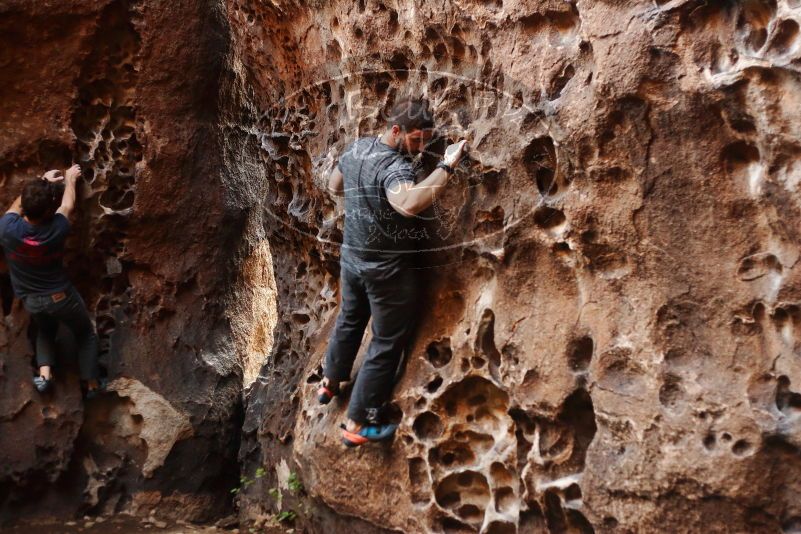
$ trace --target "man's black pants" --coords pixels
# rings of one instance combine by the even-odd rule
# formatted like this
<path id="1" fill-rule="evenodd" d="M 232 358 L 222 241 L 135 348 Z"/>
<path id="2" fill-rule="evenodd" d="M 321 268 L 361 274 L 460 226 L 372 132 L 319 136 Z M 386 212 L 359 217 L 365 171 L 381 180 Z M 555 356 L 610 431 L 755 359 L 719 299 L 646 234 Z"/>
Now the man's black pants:
<path id="1" fill-rule="evenodd" d="M 24 298 L 24 306 L 31 314 L 38 328 L 36 343 L 37 366 L 53 366 L 55 359 L 55 340 L 59 322 L 63 323 L 71 330 L 77 345 L 81 380 L 90 380 L 98 378 L 98 338 L 84 302 L 77 290 L 71 285 L 66 291 L 52 295 L 29 295 Z"/>
<path id="2" fill-rule="evenodd" d="M 372 338 L 352 390 L 348 413 L 350 419 L 361 424 L 375 422 L 380 407 L 390 398 L 398 365 L 413 329 L 416 317 L 420 314 L 417 299 L 419 282 L 412 268 L 403 268 L 396 274 L 386 279 L 374 279 L 368 276 L 359 277 L 342 266 L 340 280 L 341 304 L 335 327 L 330 337 L 325 360 L 325 376 L 334 381 L 346 381 L 350 379 L 351 371 L 368 321 L 372 315 Z"/>

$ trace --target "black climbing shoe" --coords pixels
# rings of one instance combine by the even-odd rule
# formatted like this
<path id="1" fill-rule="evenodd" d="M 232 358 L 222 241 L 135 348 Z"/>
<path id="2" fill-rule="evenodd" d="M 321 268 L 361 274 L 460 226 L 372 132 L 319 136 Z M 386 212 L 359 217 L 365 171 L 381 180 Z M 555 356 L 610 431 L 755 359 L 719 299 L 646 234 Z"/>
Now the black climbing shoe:
<path id="1" fill-rule="evenodd" d="M 86 388 L 84 395 L 84 400 L 91 400 L 96 398 L 107 390 L 108 382 L 107 378 L 98 378 L 97 381 L 98 384 L 96 388 L 90 389 Z"/>
<path id="2" fill-rule="evenodd" d="M 53 381 L 52 376 L 50 379 L 46 379 L 41 376 L 34 376 L 33 379 L 33 383 L 38 392 L 42 394 L 47 392 L 51 389 Z"/>

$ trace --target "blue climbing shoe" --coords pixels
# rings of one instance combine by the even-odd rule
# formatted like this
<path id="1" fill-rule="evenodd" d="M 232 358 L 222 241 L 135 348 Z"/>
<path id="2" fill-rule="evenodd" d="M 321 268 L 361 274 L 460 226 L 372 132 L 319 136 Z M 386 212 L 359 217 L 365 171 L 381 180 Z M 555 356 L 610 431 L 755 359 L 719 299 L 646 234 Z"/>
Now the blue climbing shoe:
<path id="1" fill-rule="evenodd" d="M 353 448 L 369 442 L 375 442 L 386 441 L 392 439 L 398 426 L 397 424 L 370 424 L 362 426 L 357 432 L 352 432 L 348 431 L 345 425 L 341 425 L 343 432 L 342 442 L 347 446 Z"/>

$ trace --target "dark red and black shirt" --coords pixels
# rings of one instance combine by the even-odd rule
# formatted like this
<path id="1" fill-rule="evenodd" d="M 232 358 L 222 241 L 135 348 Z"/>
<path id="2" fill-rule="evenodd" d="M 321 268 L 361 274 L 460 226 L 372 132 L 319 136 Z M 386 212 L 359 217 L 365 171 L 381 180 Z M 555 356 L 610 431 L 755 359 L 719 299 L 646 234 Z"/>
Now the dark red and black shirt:
<path id="1" fill-rule="evenodd" d="M 7 213 L 0 218 L 0 242 L 5 254 L 15 294 L 20 298 L 32 295 L 52 294 L 67 289 L 70 284 L 63 262 L 65 241 L 70 229 L 70 224 L 67 218 L 57 213 L 52 220 L 46 223 L 35 226 L 16 213 Z"/>

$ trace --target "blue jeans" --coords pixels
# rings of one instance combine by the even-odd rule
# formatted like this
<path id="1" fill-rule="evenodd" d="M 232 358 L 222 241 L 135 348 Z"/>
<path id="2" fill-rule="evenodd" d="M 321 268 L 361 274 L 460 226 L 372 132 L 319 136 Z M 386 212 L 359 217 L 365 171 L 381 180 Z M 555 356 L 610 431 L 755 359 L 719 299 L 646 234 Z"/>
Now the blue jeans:
<path id="1" fill-rule="evenodd" d="M 77 344 L 80 373 L 82 380 L 98 379 L 98 338 L 84 302 L 77 290 L 71 284 L 66 290 L 54 294 L 30 295 L 23 298 L 24 307 L 30 312 L 37 326 L 36 353 L 38 366 L 53 366 L 55 359 L 55 339 L 59 323 L 63 323 L 72 333 Z"/>
<path id="2" fill-rule="evenodd" d="M 412 334 L 419 311 L 418 290 L 420 283 L 415 270 L 406 268 L 386 279 L 362 278 L 341 266 L 340 292 L 341 300 L 339 313 L 327 347 L 324 375 L 331 380 L 340 381 L 348 380 L 368 321 L 372 317 L 372 338 L 354 384 L 349 404 L 348 417 L 358 423 L 374 423 L 381 407 L 390 398 L 401 357 Z"/>

